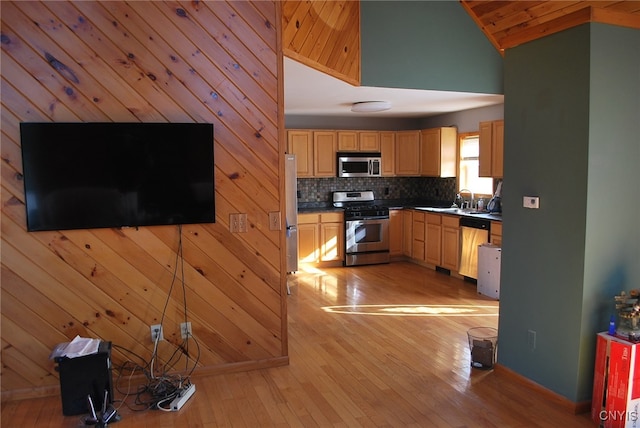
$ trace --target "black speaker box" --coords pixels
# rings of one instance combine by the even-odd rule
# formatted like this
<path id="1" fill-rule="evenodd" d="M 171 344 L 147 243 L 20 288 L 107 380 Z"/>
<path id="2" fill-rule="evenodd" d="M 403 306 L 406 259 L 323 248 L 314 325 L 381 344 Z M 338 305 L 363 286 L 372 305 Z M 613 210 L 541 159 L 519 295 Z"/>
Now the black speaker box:
<path id="1" fill-rule="evenodd" d="M 101 341 L 97 353 L 74 358 L 60 357 L 54 358 L 58 365 L 57 369 L 59 373 L 63 414 L 67 416 L 89 413 L 88 396 L 90 395 L 96 412 L 102 410 L 106 390 L 109 405 L 113 402 L 112 370 L 111 361 L 111 342 Z"/>

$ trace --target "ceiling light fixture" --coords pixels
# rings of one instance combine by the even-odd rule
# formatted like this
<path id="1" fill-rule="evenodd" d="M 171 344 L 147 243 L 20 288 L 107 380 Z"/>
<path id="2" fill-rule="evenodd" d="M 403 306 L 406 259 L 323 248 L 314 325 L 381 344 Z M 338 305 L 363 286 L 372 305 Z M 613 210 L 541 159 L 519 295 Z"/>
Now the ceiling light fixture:
<path id="1" fill-rule="evenodd" d="M 387 101 L 365 101 L 361 102 L 357 102 L 352 104 L 351 111 L 354 112 L 377 112 L 389 110 L 391 107 L 391 103 Z"/>

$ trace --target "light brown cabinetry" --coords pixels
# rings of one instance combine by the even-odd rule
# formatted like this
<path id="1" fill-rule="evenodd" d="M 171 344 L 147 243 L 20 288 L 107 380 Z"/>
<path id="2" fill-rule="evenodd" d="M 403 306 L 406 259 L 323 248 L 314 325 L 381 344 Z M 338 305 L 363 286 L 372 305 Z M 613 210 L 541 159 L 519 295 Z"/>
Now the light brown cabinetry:
<path id="1" fill-rule="evenodd" d="M 425 243 L 426 251 L 426 262 L 436 266 L 440 266 L 442 258 L 441 257 L 442 252 L 441 248 L 442 240 L 442 216 L 438 214 L 426 213 L 426 239 Z"/>
<path id="2" fill-rule="evenodd" d="M 390 257 L 399 257 L 403 255 L 403 210 L 390 210 L 389 213 L 390 220 L 389 223 L 389 245 Z"/>
<path id="3" fill-rule="evenodd" d="M 497 121 L 480 122 L 479 127 L 479 176 L 484 177 L 495 177 L 499 178 L 503 177 L 503 162 L 504 140 L 504 120 L 495 120 Z"/>
<path id="4" fill-rule="evenodd" d="M 399 176 L 420 176 L 420 131 L 397 131 L 395 137 L 395 156 L 395 174 Z"/>
<path id="5" fill-rule="evenodd" d="M 442 267 L 451 271 L 457 271 L 459 266 L 460 244 L 460 238 L 459 217 L 456 216 L 442 215 Z"/>
<path id="6" fill-rule="evenodd" d="M 296 155 L 296 167 L 297 177 L 312 177 L 314 173 L 313 168 L 314 157 L 313 146 L 313 131 L 309 130 L 289 130 L 287 133 L 288 153 Z"/>
<path id="7" fill-rule="evenodd" d="M 380 152 L 380 136 L 378 131 L 337 131 L 338 145 L 338 151 Z"/>
<path id="8" fill-rule="evenodd" d="M 425 213 L 420 211 L 413 211 L 412 228 L 413 228 L 412 243 L 412 258 L 422 261 L 425 261 L 425 239 L 426 235 L 425 233 L 426 229 L 425 220 Z"/>
<path id="9" fill-rule="evenodd" d="M 359 151 L 368 152 L 380 152 L 381 148 L 380 143 L 380 133 L 377 131 L 358 131 L 358 147 Z"/>
<path id="10" fill-rule="evenodd" d="M 395 137 L 396 133 L 392 131 L 380 131 L 380 148 L 382 165 L 381 166 L 381 172 L 383 176 L 395 176 L 395 162 L 396 156 L 395 149 L 396 151 Z"/>
<path id="11" fill-rule="evenodd" d="M 358 151 L 358 135 L 357 131 L 337 131 L 338 143 L 338 151 Z"/>
<path id="12" fill-rule="evenodd" d="M 336 163 L 335 159 L 337 148 L 337 133 L 333 131 L 297 130 L 287 130 L 288 153 L 296 154 L 296 165 L 297 177 L 331 177 L 336 176 Z"/>
<path id="13" fill-rule="evenodd" d="M 502 236 L 502 223 L 498 221 L 492 221 L 490 227 L 490 242 L 495 245 L 500 246 L 501 246 Z"/>
<path id="14" fill-rule="evenodd" d="M 403 255 L 408 257 L 412 257 L 413 233 L 413 216 L 414 210 L 403 210 Z"/>
<path id="15" fill-rule="evenodd" d="M 420 170 L 420 175 L 424 176 L 439 177 L 455 177 L 457 174 L 457 128 L 453 127 L 442 127 L 440 128 L 425 129 L 421 131 Z"/>
<path id="16" fill-rule="evenodd" d="M 314 139 L 314 177 L 336 177 L 336 165 L 337 135 L 335 131 L 314 131 L 313 135 Z"/>
<path id="17" fill-rule="evenodd" d="M 306 263 L 337 262 L 341 263 L 344 258 L 344 230 L 343 215 L 340 211 L 335 213 L 307 213 L 298 215 L 298 238 L 299 242 L 298 247 L 299 261 Z"/>

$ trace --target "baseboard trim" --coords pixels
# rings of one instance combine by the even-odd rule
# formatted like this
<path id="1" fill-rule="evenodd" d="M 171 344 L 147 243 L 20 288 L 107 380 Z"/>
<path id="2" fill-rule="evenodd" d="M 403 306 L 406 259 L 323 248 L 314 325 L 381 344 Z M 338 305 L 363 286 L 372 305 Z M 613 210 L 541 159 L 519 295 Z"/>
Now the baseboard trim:
<path id="1" fill-rule="evenodd" d="M 542 395 L 549 400 L 560 407 L 576 415 L 590 412 L 591 408 L 591 401 L 574 402 L 561 395 L 556 393 L 510 369 L 496 363 L 494 366 L 495 373 L 501 376 L 508 378 L 509 381 L 519 384 L 532 390 L 532 392 Z"/>
<path id="2" fill-rule="evenodd" d="M 197 368 L 193 371 L 192 378 L 198 378 L 227 373 L 242 372 L 261 369 L 285 366 L 289 364 L 289 356 L 281 356 L 268 359 L 225 364 L 214 366 Z M 1 391 L 0 400 L 3 402 L 15 401 L 60 395 L 60 384 L 14 390 Z M 141 375 L 137 375 L 130 378 L 132 382 L 144 381 L 145 377 Z M 186 372 L 181 372 L 179 371 L 175 374 L 189 374 Z M 116 380 L 116 374 L 114 373 L 114 383 Z"/>

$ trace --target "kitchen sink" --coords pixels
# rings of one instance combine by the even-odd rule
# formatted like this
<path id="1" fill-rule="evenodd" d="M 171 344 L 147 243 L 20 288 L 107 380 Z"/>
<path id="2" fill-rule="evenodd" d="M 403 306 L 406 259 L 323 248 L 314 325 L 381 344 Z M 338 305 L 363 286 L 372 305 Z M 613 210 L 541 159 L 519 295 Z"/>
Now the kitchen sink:
<path id="1" fill-rule="evenodd" d="M 460 209 L 458 208 L 454 208 L 450 207 L 446 208 L 435 208 L 430 207 L 426 208 L 420 208 L 423 209 L 430 211 L 442 213 L 456 213 L 460 212 Z"/>

